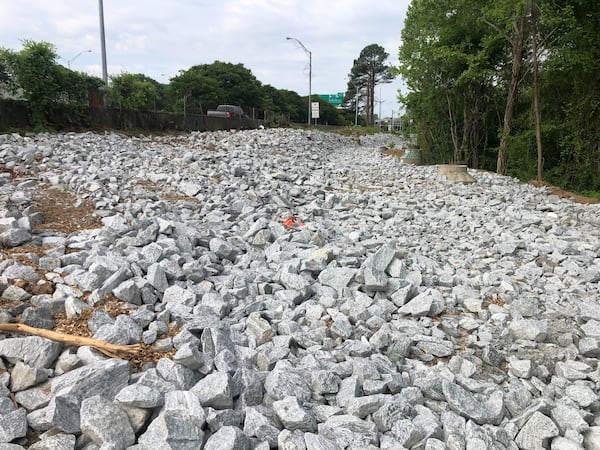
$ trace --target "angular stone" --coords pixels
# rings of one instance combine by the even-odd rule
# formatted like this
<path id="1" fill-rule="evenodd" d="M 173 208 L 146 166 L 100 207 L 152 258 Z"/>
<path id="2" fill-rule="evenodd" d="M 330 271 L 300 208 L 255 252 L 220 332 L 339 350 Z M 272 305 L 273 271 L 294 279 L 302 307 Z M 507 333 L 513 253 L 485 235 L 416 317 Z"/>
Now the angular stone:
<path id="1" fill-rule="evenodd" d="M 51 380 L 51 391 L 54 396 L 70 394 L 75 396 L 79 401 L 92 396 L 101 396 L 108 400 L 112 400 L 120 390 L 128 384 L 129 376 L 129 362 L 122 360 L 113 360 L 112 359 L 86 365 L 80 368 L 73 370 Z"/>
<path id="2" fill-rule="evenodd" d="M 375 271 L 380 272 L 384 272 L 388 267 L 396 255 L 396 248 L 397 244 L 395 240 L 393 240 L 383 245 L 372 255 L 365 260 L 363 267 L 371 267 Z"/>
<path id="3" fill-rule="evenodd" d="M 202 405 L 206 407 L 212 407 L 216 409 L 227 409 L 233 407 L 233 401 L 231 389 L 231 378 L 228 373 L 216 372 L 208 375 L 199 381 L 191 388 L 191 392 L 197 395 Z"/>
<path id="4" fill-rule="evenodd" d="M 274 334 L 274 331 L 270 324 L 267 320 L 263 318 L 259 312 L 252 312 L 248 317 L 246 321 L 246 330 L 248 333 L 256 338 L 257 345 L 261 345 L 269 341 Z"/>
<path id="5" fill-rule="evenodd" d="M 62 344 L 40 337 L 34 336 L 29 337 L 9 338 L 0 341 L 0 356 L 10 359 L 20 360 L 31 367 L 38 368 L 50 368 L 62 350 Z"/>
<path id="6" fill-rule="evenodd" d="M 298 450 L 296 449 L 306 450 L 306 445 L 304 437 L 305 433 L 300 431 L 290 431 L 286 429 L 280 432 L 278 436 L 277 443 L 277 449 L 287 449 Z"/>
<path id="7" fill-rule="evenodd" d="M 148 267 L 147 276 L 147 281 L 159 292 L 164 293 L 169 286 L 165 271 L 159 263 L 154 263 Z"/>
<path id="8" fill-rule="evenodd" d="M 403 447 L 401 448 L 411 448 L 424 438 L 422 431 L 417 428 L 409 419 L 402 419 L 394 423 L 391 430 L 393 434 L 398 440 L 398 441 Z"/>
<path id="9" fill-rule="evenodd" d="M 590 319 L 592 320 L 589 320 L 584 324 L 580 327 L 586 336 L 591 337 L 595 337 L 600 338 L 600 321 L 598 320 Z"/>
<path id="10" fill-rule="evenodd" d="M 156 365 L 157 372 L 165 381 L 173 383 L 173 384 L 177 390 L 182 390 L 187 391 L 197 382 L 197 376 L 193 371 L 186 367 L 175 362 L 168 358 L 161 358 Z"/>
<path id="11" fill-rule="evenodd" d="M 71 395 L 60 395 L 52 398 L 49 404 L 46 408 L 46 419 L 51 423 L 53 427 L 65 433 L 76 434 L 80 432 L 80 403 L 78 399 Z"/>
<path id="12" fill-rule="evenodd" d="M 16 439 L 24 437 L 26 435 L 28 426 L 27 413 L 24 408 L 19 408 L 10 412 L 0 411 L 0 445 L 3 443 L 8 443 Z"/>
<path id="13" fill-rule="evenodd" d="M 547 320 L 522 319 L 520 320 L 513 320 L 509 325 L 508 330 L 515 339 L 532 340 L 530 341 L 542 342 L 546 339 L 548 330 L 548 324 Z"/>
<path id="14" fill-rule="evenodd" d="M 209 242 L 209 247 L 211 251 L 221 259 L 225 259 L 229 260 L 233 262 L 236 256 L 240 253 L 239 250 L 234 247 L 226 241 L 222 239 L 218 238 L 212 238 Z"/>
<path id="15" fill-rule="evenodd" d="M 47 380 L 52 371 L 48 369 L 41 369 L 29 366 L 18 361 L 11 372 L 10 385 L 11 392 L 15 393 L 39 384 Z"/>
<path id="16" fill-rule="evenodd" d="M 378 446 L 379 442 L 378 430 L 374 423 L 359 418 L 351 415 L 335 415 L 327 419 L 327 421 L 318 425 L 318 429 L 319 435 L 336 442 L 342 448 L 347 448 L 352 445 L 355 448 L 369 448 L 370 445 Z"/>
<path id="17" fill-rule="evenodd" d="M 363 419 L 378 410 L 385 402 L 388 396 L 380 394 L 381 395 L 374 395 L 350 398 L 346 403 L 345 409 L 346 413 Z"/>
<path id="18" fill-rule="evenodd" d="M 516 437 L 515 441 L 519 447 L 525 450 L 543 448 L 547 448 L 549 440 L 559 435 L 559 430 L 553 421 L 545 415 L 536 411 L 525 424 Z"/>
<path id="19" fill-rule="evenodd" d="M 579 351 L 583 356 L 593 358 L 600 358 L 600 339 L 595 337 L 584 337 L 579 340 L 578 347 Z"/>
<path id="20" fill-rule="evenodd" d="M 192 343 L 188 342 L 179 347 L 176 354 L 173 357 L 173 361 L 198 372 L 204 375 L 208 374 L 212 370 L 213 358 L 200 351 L 197 346 Z"/>
<path id="21" fill-rule="evenodd" d="M 361 384 L 359 378 L 356 376 L 353 376 L 342 379 L 336 397 L 336 402 L 339 407 L 345 408 L 349 401 L 354 398 L 359 397 L 362 393 Z"/>
<path id="22" fill-rule="evenodd" d="M 319 275 L 318 279 L 320 283 L 326 286 L 329 286 L 337 290 L 340 290 L 348 286 L 353 279 L 358 270 L 350 268 L 341 267 L 339 268 L 328 268 L 322 271 Z"/>
<path id="23" fill-rule="evenodd" d="M 120 329 L 116 327 L 113 322 L 113 324 L 109 324 L 103 325 L 96 331 L 92 337 L 93 339 L 106 342 L 107 343 L 115 345 L 125 345 L 129 344 L 129 336 Z"/>
<path id="24" fill-rule="evenodd" d="M 551 450 L 585 450 L 584 447 L 578 443 L 572 440 L 565 437 L 558 437 L 552 439 L 550 447 Z M 597 448 L 593 447 L 585 447 L 585 448 L 597 450 Z"/>
<path id="25" fill-rule="evenodd" d="M 193 197 L 203 190 L 203 186 L 201 184 L 193 182 L 194 181 L 183 181 L 179 184 L 178 188 L 180 192 L 189 197 Z"/>
<path id="26" fill-rule="evenodd" d="M 523 378 L 527 379 L 531 377 L 533 372 L 533 364 L 531 360 L 520 360 L 516 358 L 510 358 L 509 361 L 509 371 L 515 376 L 519 378 Z"/>
<path id="27" fill-rule="evenodd" d="M 275 413 L 269 408 L 262 406 L 257 406 L 253 407 L 245 407 L 244 434 L 250 437 L 255 437 L 262 441 L 266 441 L 274 449 L 277 445 L 277 439 L 282 427 Z"/>
<path id="28" fill-rule="evenodd" d="M 231 426 L 224 426 L 211 435 L 206 442 L 204 448 L 209 449 L 232 450 L 250 450 L 250 441 L 239 427 Z"/>
<path id="29" fill-rule="evenodd" d="M 13 248 L 27 243 L 31 241 L 32 237 L 31 233 L 27 230 L 22 228 L 13 228 L 0 233 L 0 244 L 6 248 Z"/>
<path id="30" fill-rule="evenodd" d="M 255 406 L 261 404 L 264 396 L 263 381 L 256 371 L 244 368 L 240 368 L 235 372 L 233 379 L 233 384 L 240 392 L 239 396 L 237 400 L 237 404 L 243 406 Z"/>
<path id="31" fill-rule="evenodd" d="M 442 391 L 447 402 L 452 410 L 463 416 L 473 420 L 480 425 L 487 424 L 499 425 L 504 416 L 503 411 L 504 405 L 502 391 L 496 391 L 489 395 L 475 394 L 471 393 L 454 383 L 447 380 L 442 380 Z"/>
<path id="32" fill-rule="evenodd" d="M 584 448 L 588 450 L 600 450 L 600 426 L 592 426 L 589 430 L 585 435 L 584 440 Z"/>
<path id="33" fill-rule="evenodd" d="M 598 393 L 587 386 L 578 384 L 571 384 L 566 387 L 565 392 L 568 398 L 572 400 L 582 408 L 587 408 L 595 402 L 600 399 Z"/>
<path id="34" fill-rule="evenodd" d="M 82 291 L 91 292 L 101 287 L 103 281 L 101 277 L 94 273 L 83 270 L 79 270 L 74 272 L 66 278 L 66 281 L 74 284 L 78 286 Z"/>
<path id="35" fill-rule="evenodd" d="M 102 299 L 105 294 L 111 293 L 122 283 L 132 277 L 132 273 L 130 269 L 126 267 L 120 267 L 113 273 L 108 276 L 103 282 L 99 289 L 99 294 Z"/>
<path id="36" fill-rule="evenodd" d="M 136 305 L 142 305 L 141 291 L 136 281 L 132 279 L 129 279 L 122 282 L 116 287 L 112 291 L 113 295 L 124 302 Z"/>
<path id="37" fill-rule="evenodd" d="M 305 433 L 304 438 L 306 449 L 315 450 L 340 450 L 341 448 L 334 440 L 328 439 L 318 434 L 309 433 Z M 303 447 L 299 447 L 300 450 Z"/>
<path id="38" fill-rule="evenodd" d="M 268 374 L 265 380 L 264 387 L 267 394 L 271 396 L 275 400 L 280 400 L 289 396 L 294 396 L 301 402 L 307 401 L 311 398 L 312 394 L 309 384 L 301 374 L 293 370 L 280 369 L 276 368 Z"/>
<path id="39" fill-rule="evenodd" d="M 198 399 L 195 395 L 189 392 L 177 391 L 171 391 L 165 395 L 165 405 L 159 414 L 149 425 L 146 432 L 139 437 L 138 442 L 144 448 L 193 450 L 201 447 L 205 436 L 202 428 L 205 422 L 205 415 Z"/>
<path id="40" fill-rule="evenodd" d="M 115 401 L 122 405 L 143 408 L 155 408 L 163 404 L 163 395 L 157 390 L 153 388 L 136 383 L 136 384 L 129 385 L 120 390 L 118 394 L 115 397 Z"/>
<path id="41" fill-rule="evenodd" d="M 591 367 L 585 363 L 577 361 L 569 360 L 564 361 L 558 361 L 555 366 L 555 371 L 557 375 L 567 379 L 571 381 L 578 380 L 583 380 L 588 378 L 588 374 L 592 371 Z"/>
<path id="42" fill-rule="evenodd" d="M 239 427 L 243 424 L 244 414 L 243 410 L 216 410 L 209 407 L 206 414 L 206 422 L 210 430 L 214 432 L 225 426 L 232 426 Z"/>
<path id="43" fill-rule="evenodd" d="M 291 396 L 274 402 L 272 406 L 277 416 L 285 428 L 291 431 L 298 430 L 307 432 L 316 430 L 317 423 L 314 414 L 309 413 L 306 409 L 301 406 L 296 397 Z"/>
<path id="44" fill-rule="evenodd" d="M 31 294 L 30 294 L 25 290 L 20 287 L 13 285 L 9 285 L 2 293 L 2 298 L 10 302 L 22 302 L 31 298 Z"/>
<path id="45" fill-rule="evenodd" d="M 571 429 L 583 434 L 589 429 L 589 425 L 582 417 L 578 409 L 562 404 L 560 404 L 551 410 L 551 416 L 558 427 L 561 434 L 564 435 L 567 430 Z"/>
<path id="46" fill-rule="evenodd" d="M 29 411 L 31 411 L 42 408 L 48 405 L 52 397 L 50 390 L 50 382 L 44 383 L 26 390 L 15 393 L 15 399 L 17 403 L 25 408 Z"/>
<path id="47" fill-rule="evenodd" d="M 364 280 L 364 285 L 367 290 L 374 291 L 385 291 L 388 283 L 388 278 L 386 274 L 382 271 L 376 270 L 369 266 L 365 267 L 363 272 Z"/>
<path id="48" fill-rule="evenodd" d="M 196 302 L 196 294 L 189 289 L 185 289 L 177 285 L 167 287 L 165 290 L 163 296 L 163 303 L 171 303 L 180 304 L 191 307 L 195 306 Z"/>
<path id="49" fill-rule="evenodd" d="M 409 420 L 413 415 L 413 407 L 407 400 L 400 396 L 395 396 L 384 402 L 378 410 L 374 412 L 372 417 L 380 432 L 384 433 L 391 430 L 394 424 L 399 421 L 404 419 Z"/>
<path id="50" fill-rule="evenodd" d="M 74 434 L 56 433 L 55 429 L 50 431 L 50 432 L 42 434 L 39 441 L 29 446 L 29 450 L 72 450 L 75 448 L 76 438 Z M 1 450 L 9 450 L 9 448 L 0 447 Z M 18 448 L 22 448 L 19 445 Z"/>
<path id="51" fill-rule="evenodd" d="M 280 282 L 286 289 L 291 290 L 302 292 L 306 291 L 310 286 L 310 282 L 303 277 L 297 274 L 288 272 L 284 270 L 280 275 Z"/>
<path id="52" fill-rule="evenodd" d="M 332 316 L 332 323 L 330 327 L 330 332 L 332 336 L 336 338 L 347 339 L 351 336 L 353 331 L 353 327 L 348 318 L 345 314 L 336 311 L 330 308 L 330 312 Z"/>
<path id="53" fill-rule="evenodd" d="M 220 294 L 215 292 L 208 292 L 202 296 L 201 304 L 213 312 L 217 317 L 221 318 L 225 317 L 230 311 L 230 306 L 228 302 L 226 302 Z"/>
<path id="54" fill-rule="evenodd" d="M 341 381 L 341 378 L 336 374 L 328 370 L 312 370 L 310 378 L 310 386 L 313 392 L 321 395 L 324 394 L 334 394 L 338 392 Z"/>

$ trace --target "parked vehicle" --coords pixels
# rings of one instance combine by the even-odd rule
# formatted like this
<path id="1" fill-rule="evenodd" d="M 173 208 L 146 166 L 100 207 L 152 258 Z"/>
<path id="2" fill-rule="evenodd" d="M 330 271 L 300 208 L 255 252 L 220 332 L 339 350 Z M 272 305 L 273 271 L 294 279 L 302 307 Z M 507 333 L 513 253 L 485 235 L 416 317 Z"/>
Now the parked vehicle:
<path id="1" fill-rule="evenodd" d="M 219 105 L 215 110 L 211 110 L 207 111 L 207 116 L 211 117 L 230 118 L 248 118 L 241 107 L 233 105 Z"/>

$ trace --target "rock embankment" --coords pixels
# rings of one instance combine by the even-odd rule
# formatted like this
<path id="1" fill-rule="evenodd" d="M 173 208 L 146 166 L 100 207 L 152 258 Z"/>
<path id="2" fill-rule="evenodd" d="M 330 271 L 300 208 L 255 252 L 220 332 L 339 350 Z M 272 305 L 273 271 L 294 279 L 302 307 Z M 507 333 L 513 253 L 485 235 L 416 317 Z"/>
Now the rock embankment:
<path id="1" fill-rule="evenodd" d="M 509 178 L 471 170 L 475 184 L 452 184 L 439 177 L 435 167 L 409 165 L 380 152 L 394 137 L 384 136 L 355 139 L 317 132 L 285 130 L 256 130 L 240 132 L 191 133 L 185 136 L 128 138 L 116 134 L 0 135 L 0 243 L 0 324 L 19 322 L 36 328 L 88 336 L 110 344 L 142 346 L 147 351 L 132 360 L 110 357 L 89 346 L 71 346 L 38 336 L 0 332 L 0 449 L 271 449 L 480 449 L 600 449 L 600 206 L 579 204 Z M 76 216 L 65 209 L 64 220 L 82 224 L 80 229 L 49 227 L 43 211 L 44 194 L 53 208 L 57 191 L 72 196 L 74 209 L 91 205 L 95 218 Z"/>

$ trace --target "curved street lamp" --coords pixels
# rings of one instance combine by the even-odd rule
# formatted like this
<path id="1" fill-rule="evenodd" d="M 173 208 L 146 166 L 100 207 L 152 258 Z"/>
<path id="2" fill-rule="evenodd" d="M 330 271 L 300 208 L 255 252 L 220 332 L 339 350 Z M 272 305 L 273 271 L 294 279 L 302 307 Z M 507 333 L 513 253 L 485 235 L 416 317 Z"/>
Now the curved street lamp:
<path id="1" fill-rule="evenodd" d="M 71 62 L 72 62 L 82 54 L 85 53 L 89 53 L 93 51 L 89 49 L 88 50 L 84 50 L 80 52 L 72 58 L 71 59 L 67 61 L 68 67 L 70 70 L 71 66 Z"/>
<path id="2" fill-rule="evenodd" d="M 308 118 L 307 122 L 310 127 L 311 124 L 311 109 L 312 111 L 311 97 L 312 85 L 311 87 L 312 77 L 312 53 L 303 45 L 301 41 L 295 38 L 291 37 L 286 37 L 286 40 L 293 40 L 297 42 L 303 49 L 309 58 L 309 83 L 308 106 Z"/>

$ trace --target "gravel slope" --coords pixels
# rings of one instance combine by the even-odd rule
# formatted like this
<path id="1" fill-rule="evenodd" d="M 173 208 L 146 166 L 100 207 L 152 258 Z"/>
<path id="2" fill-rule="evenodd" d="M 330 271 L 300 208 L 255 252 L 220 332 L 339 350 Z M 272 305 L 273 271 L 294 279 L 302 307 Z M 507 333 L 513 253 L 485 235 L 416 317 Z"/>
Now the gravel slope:
<path id="1" fill-rule="evenodd" d="M 0 135 L 0 244 L 0 324 L 19 322 L 39 328 L 89 336 L 108 343 L 144 347 L 130 360 L 109 357 L 88 346 L 72 347 L 35 336 L 0 332 L 0 448 L 263 449 L 402 449 L 541 449 L 600 448 L 600 205 L 580 205 L 511 178 L 470 170 L 476 184 L 453 184 L 438 176 L 437 167 L 413 166 L 381 153 L 381 146 L 401 145 L 397 137 L 384 135 L 354 139 L 318 132 L 279 129 L 188 134 L 176 137 L 125 137 L 116 134 Z M 48 217 L 59 197 L 47 194 L 47 209 L 38 202 L 49 192 L 63 192 L 65 221 L 80 228 L 50 227 Z"/>

